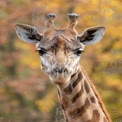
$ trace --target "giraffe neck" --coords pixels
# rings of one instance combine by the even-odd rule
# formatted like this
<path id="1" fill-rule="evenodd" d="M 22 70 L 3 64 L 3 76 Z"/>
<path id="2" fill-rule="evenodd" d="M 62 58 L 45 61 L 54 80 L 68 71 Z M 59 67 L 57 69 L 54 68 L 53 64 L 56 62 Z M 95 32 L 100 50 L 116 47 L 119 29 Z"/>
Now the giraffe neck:
<path id="1" fill-rule="evenodd" d="M 85 75 L 83 71 L 79 70 L 78 72 L 72 75 L 70 81 L 67 85 L 62 87 L 60 86 L 58 86 L 58 89 L 59 99 L 63 109 L 64 116 L 67 122 L 111 122 L 108 115 L 107 114 L 101 101 L 95 89 L 92 85 L 88 79 Z"/>

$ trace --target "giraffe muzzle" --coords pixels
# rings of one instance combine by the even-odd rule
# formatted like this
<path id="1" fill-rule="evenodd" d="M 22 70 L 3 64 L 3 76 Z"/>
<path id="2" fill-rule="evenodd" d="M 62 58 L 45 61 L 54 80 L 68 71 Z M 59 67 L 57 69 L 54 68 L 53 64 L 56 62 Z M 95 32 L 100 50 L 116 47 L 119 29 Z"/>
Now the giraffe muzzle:
<path id="1" fill-rule="evenodd" d="M 55 77 L 58 76 L 62 75 L 62 76 L 66 77 L 68 74 L 68 69 L 64 67 L 57 67 L 53 69 L 52 73 Z"/>
<path id="2" fill-rule="evenodd" d="M 67 68 L 63 67 L 58 67 L 54 68 L 54 69 L 51 73 L 51 77 L 50 78 L 52 79 L 55 84 L 59 85 L 63 85 L 65 82 L 69 80 L 69 76 L 70 74 Z"/>

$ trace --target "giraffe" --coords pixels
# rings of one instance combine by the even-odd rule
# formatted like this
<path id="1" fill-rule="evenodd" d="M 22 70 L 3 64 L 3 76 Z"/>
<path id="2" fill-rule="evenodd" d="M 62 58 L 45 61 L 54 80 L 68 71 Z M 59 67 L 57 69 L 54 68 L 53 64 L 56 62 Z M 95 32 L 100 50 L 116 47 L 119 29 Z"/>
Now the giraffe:
<path id="1" fill-rule="evenodd" d="M 79 64 L 79 61 L 83 51 L 84 51 L 85 46 L 94 44 L 98 42 L 102 39 L 103 36 L 105 31 L 105 27 L 103 26 L 91 27 L 86 29 L 80 34 L 78 34 L 75 28 L 78 22 L 79 15 L 75 13 L 72 13 L 68 14 L 69 22 L 68 26 L 64 29 L 60 29 L 56 28 L 54 23 L 55 21 L 56 15 L 52 13 L 48 13 L 45 17 L 45 30 L 41 33 L 34 27 L 30 25 L 24 24 L 16 24 L 15 27 L 16 32 L 19 38 L 24 41 L 28 43 L 31 43 L 36 45 L 36 49 L 40 56 L 41 62 L 41 67 L 44 72 L 48 75 L 51 80 L 57 87 L 58 95 L 60 103 L 62 107 L 63 112 L 66 122 L 111 122 L 111 120 L 104 106 L 102 101 L 97 92 L 94 86 L 89 79 L 84 70 Z"/>

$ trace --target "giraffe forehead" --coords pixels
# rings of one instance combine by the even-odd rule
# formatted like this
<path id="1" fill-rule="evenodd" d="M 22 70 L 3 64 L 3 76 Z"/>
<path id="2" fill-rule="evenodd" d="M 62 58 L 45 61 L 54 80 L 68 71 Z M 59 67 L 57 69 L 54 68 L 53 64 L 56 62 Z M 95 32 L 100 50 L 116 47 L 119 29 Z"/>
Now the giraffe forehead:
<path id="1" fill-rule="evenodd" d="M 43 33 L 44 37 L 45 37 L 50 39 L 55 37 L 56 36 L 62 35 L 70 39 L 75 39 L 77 35 L 77 32 L 73 30 L 65 29 L 60 30 L 62 29 L 58 30 L 59 29 L 53 29 L 51 30 L 46 31 Z"/>
<path id="2" fill-rule="evenodd" d="M 84 49 L 84 45 L 79 42 L 76 38 L 73 39 L 72 37 L 72 39 L 68 37 L 63 34 L 59 34 L 61 35 L 57 35 L 51 38 L 44 38 L 37 46 L 37 48 L 41 48 L 40 47 L 44 48 L 48 50 L 53 48 L 54 50 L 54 48 L 57 49 L 57 48 L 62 49 L 69 49 L 74 50 L 72 49 L 80 48 Z"/>

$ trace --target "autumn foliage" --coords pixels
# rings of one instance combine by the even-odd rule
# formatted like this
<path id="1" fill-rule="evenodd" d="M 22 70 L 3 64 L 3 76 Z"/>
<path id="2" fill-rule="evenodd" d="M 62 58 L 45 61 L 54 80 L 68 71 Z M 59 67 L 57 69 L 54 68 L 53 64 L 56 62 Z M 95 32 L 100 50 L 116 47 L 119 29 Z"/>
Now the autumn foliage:
<path id="1" fill-rule="evenodd" d="M 80 14 L 77 30 L 80 34 L 84 29 L 94 26 L 102 25 L 106 26 L 106 31 L 102 41 L 95 45 L 86 47 L 84 54 L 81 57 L 81 64 L 87 72 L 90 78 L 96 87 L 100 94 L 104 102 L 108 112 L 110 113 L 112 120 L 118 122 L 122 121 L 122 33 L 122 13 L 121 0 L 64 0 L 55 0 L 51 1 L 47 0 L 1 0 L 0 3 L 0 122 L 59 122 L 61 121 L 56 121 L 58 114 L 58 109 L 60 106 L 58 102 L 57 91 L 55 85 L 51 83 L 46 75 L 42 72 L 40 68 L 40 64 L 39 55 L 35 51 L 34 45 L 24 43 L 17 37 L 15 31 L 14 27 L 16 23 L 23 23 L 33 25 L 41 32 L 44 30 L 44 17 L 46 13 L 52 12 L 57 15 L 56 23 L 55 23 L 58 28 L 64 28 L 68 25 L 67 13 L 71 13 L 74 12 Z"/>

